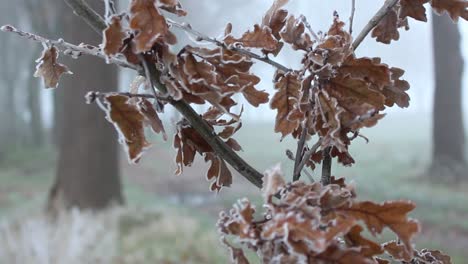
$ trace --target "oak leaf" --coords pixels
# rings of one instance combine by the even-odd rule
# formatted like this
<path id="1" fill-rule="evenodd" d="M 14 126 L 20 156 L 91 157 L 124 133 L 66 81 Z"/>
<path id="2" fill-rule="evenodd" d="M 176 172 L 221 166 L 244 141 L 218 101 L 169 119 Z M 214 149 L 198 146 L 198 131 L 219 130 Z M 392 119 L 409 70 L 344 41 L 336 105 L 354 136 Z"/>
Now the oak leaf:
<path id="1" fill-rule="evenodd" d="M 40 58 L 36 60 L 37 64 L 36 68 L 36 72 L 34 73 L 34 77 L 42 77 L 45 87 L 46 88 L 56 88 L 60 79 L 61 75 L 66 74 L 72 74 L 68 67 L 62 64 L 57 61 L 59 55 L 57 48 L 53 47 L 44 49 Z"/>
<path id="2" fill-rule="evenodd" d="M 277 113 L 275 125 L 275 132 L 280 132 L 283 138 L 297 129 L 303 116 L 300 110 L 299 104 L 301 99 L 301 80 L 299 75 L 294 72 L 289 72 L 285 74 L 277 71 L 275 86 L 277 90 L 270 103 L 271 109 L 277 109 Z"/>
<path id="3" fill-rule="evenodd" d="M 396 9 L 391 9 L 383 18 L 372 31 L 371 36 L 381 43 L 390 44 L 392 40 L 399 40 L 400 36 L 398 29 L 399 25 L 398 24 L 399 19 L 398 14 Z"/>
<path id="4" fill-rule="evenodd" d="M 407 17 L 411 17 L 417 20 L 425 22 L 427 21 L 426 10 L 424 6 L 424 4 L 430 1 L 431 0 L 400 0 L 400 7 L 401 5 L 399 16 L 403 18 Z"/>
<path id="5" fill-rule="evenodd" d="M 460 17 L 468 21 L 468 1 L 464 0 L 431 0 L 430 4 L 434 10 L 434 11 L 440 15 L 444 13 L 445 12 L 447 12 L 452 19 L 453 21 L 457 22 Z"/>
<path id="6" fill-rule="evenodd" d="M 145 138 L 144 129 L 144 125 L 145 117 L 137 106 L 129 103 L 129 97 L 121 95 L 108 95 L 104 97 L 103 104 L 107 120 L 113 124 L 119 135 L 119 141 L 124 147 L 127 154 L 128 158 L 131 163 L 138 163 L 144 151 L 150 147 L 150 145 Z"/>
<path id="7" fill-rule="evenodd" d="M 178 0 L 158 0 L 158 7 L 171 13 L 175 14 L 179 16 L 186 16 L 187 14 L 187 12 L 182 9 L 182 6 Z"/>
<path id="8" fill-rule="evenodd" d="M 106 55 L 109 56 L 115 55 L 121 51 L 125 39 L 126 39 L 127 35 L 125 31 L 122 27 L 121 20 L 120 16 L 112 16 L 110 23 L 104 31 L 103 34 L 103 50 Z"/>
<path id="9" fill-rule="evenodd" d="M 142 97 L 139 103 L 138 103 L 142 114 L 144 115 L 145 119 L 145 123 L 149 125 L 152 129 L 157 134 L 161 133 L 165 142 L 167 139 L 167 135 L 164 128 L 163 124 L 156 110 L 151 102 L 143 98 Z"/>
<path id="10" fill-rule="evenodd" d="M 132 0 L 130 7 L 130 28 L 136 31 L 136 34 L 133 40 L 135 44 L 135 53 L 141 53 L 146 52 L 152 49 L 153 45 L 158 42 L 171 44 L 175 44 L 176 40 L 174 35 L 170 31 L 165 19 L 156 6 L 155 0 Z"/>
<path id="11" fill-rule="evenodd" d="M 235 38 L 230 34 L 225 37 L 223 41 L 228 45 L 236 46 L 240 44 L 242 46 L 248 48 L 259 48 L 270 52 L 275 51 L 279 48 L 279 43 L 272 33 L 271 29 L 269 27 L 263 26 L 256 24 L 254 27 L 254 31 L 248 31 L 243 34 L 241 38 Z"/>
<path id="12" fill-rule="evenodd" d="M 349 207 L 342 207 L 336 209 L 338 213 L 342 213 L 350 217 L 353 217 L 364 222 L 370 232 L 374 235 L 382 233 L 383 229 L 387 227 L 395 233 L 403 243 L 406 249 L 410 252 L 412 252 L 411 238 L 420 231 L 420 226 L 418 222 L 412 219 L 407 218 L 407 214 L 415 208 L 415 204 L 408 201 L 395 201 L 378 204 L 368 201 L 363 202 L 359 202 L 353 203 L 353 205 Z"/>
<path id="13" fill-rule="evenodd" d="M 309 51 L 312 47 L 314 43 L 311 39 L 310 35 L 307 33 L 305 33 L 305 27 L 304 23 L 299 18 L 297 19 L 292 15 L 287 19 L 286 24 L 280 33 L 282 40 L 287 43 L 292 45 L 293 49 L 300 50 Z"/>

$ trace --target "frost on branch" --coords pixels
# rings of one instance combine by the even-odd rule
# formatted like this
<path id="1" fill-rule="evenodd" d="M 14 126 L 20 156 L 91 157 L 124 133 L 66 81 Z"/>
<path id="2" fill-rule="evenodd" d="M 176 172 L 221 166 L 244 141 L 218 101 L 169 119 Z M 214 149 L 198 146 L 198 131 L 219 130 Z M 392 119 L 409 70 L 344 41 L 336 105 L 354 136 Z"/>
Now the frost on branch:
<path id="1" fill-rule="evenodd" d="M 255 220 L 255 207 L 246 199 L 241 200 L 228 212 L 221 212 L 218 225 L 222 241 L 231 240 L 240 246 L 228 244 L 237 256 L 245 256 L 241 248 L 247 248 L 256 252 L 263 263 L 340 263 L 344 264 L 365 263 L 389 263 L 385 258 L 400 261 L 414 261 L 414 263 L 450 263 L 450 258 L 439 251 L 423 250 L 419 252 L 414 249 L 411 240 L 419 231 L 419 223 L 406 215 L 414 208 L 414 204 L 408 201 L 391 201 L 380 204 L 367 201 L 360 202 L 356 200 L 356 194 L 353 186 L 345 184 L 343 179 L 332 179 L 332 184 L 323 187 L 320 183 L 306 184 L 302 182 L 285 183 L 278 166 L 266 172 L 263 192 L 266 211 L 261 219 Z M 361 231 L 368 230 L 373 237 L 382 233 L 385 228 L 393 231 L 401 244 L 394 242 L 381 244 L 363 236 Z M 243 262 L 234 259 L 234 263 L 250 263 L 243 258 L 239 257 Z M 279 199 L 274 198 L 275 194 L 279 194 Z M 382 255 L 385 251 L 389 255 Z"/>
<path id="2" fill-rule="evenodd" d="M 34 74 L 35 77 L 41 77 L 44 82 L 45 88 L 57 88 L 59 80 L 62 74 L 72 74 L 68 67 L 62 64 L 57 61 L 59 55 L 57 48 L 53 47 L 48 48 L 44 48 L 41 56 L 36 62 L 38 63 L 36 67 L 36 71 Z"/>

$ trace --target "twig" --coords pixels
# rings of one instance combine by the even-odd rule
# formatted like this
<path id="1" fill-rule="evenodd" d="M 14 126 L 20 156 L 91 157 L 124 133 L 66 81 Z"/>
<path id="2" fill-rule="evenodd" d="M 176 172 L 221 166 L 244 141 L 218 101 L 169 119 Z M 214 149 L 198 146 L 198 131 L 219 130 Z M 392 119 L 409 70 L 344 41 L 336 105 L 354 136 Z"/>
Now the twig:
<path id="1" fill-rule="evenodd" d="M 83 18 L 86 23 L 95 31 L 99 34 L 101 35 L 103 30 L 107 27 L 105 20 L 95 11 L 83 0 L 64 0 L 71 8 L 77 16 Z"/>
<path id="2" fill-rule="evenodd" d="M 139 71 L 140 70 L 140 66 L 129 63 L 123 60 L 116 58 L 108 58 L 99 48 L 89 45 L 75 45 L 67 42 L 62 39 L 54 40 L 48 39 L 38 35 L 20 30 L 10 25 L 5 25 L 0 28 L 3 32 L 15 33 L 20 36 L 29 40 L 36 42 L 44 43 L 49 45 L 53 45 L 63 50 L 63 54 L 76 57 L 77 52 L 79 55 L 83 54 L 98 57 L 107 60 L 111 63 L 118 65 L 122 67 L 128 68 Z"/>
<path id="3" fill-rule="evenodd" d="M 90 102 L 93 102 L 93 98 L 97 98 L 104 97 L 108 95 L 121 95 L 126 96 L 130 98 L 140 98 L 155 99 L 155 98 L 162 101 L 169 101 L 170 99 L 166 97 L 162 96 L 159 96 L 155 97 L 155 95 L 151 94 L 129 93 L 131 92 L 112 92 L 102 93 L 95 91 L 89 91 L 86 97 L 90 97 Z"/>
<path id="4" fill-rule="evenodd" d="M 315 41 L 319 41 L 319 37 L 318 36 L 312 28 L 310 24 L 307 20 L 305 16 L 301 15 L 300 18 L 303 23 L 310 33 L 315 40 Z"/>
<path id="5" fill-rule="evenodd" d="M 191 124 L 196 131 L 202 136 L 218 155 L 219 155 L 243 176 L 256 186 L 261 188 L 263 183 L 262 179 L 263 175 L 252 167 L 240 157 L 225 143 L 216 135 L 212 129 L 189 104 L 182 100 L 178 101 L 170 100 L 170 102 Z M 65 0 L 75 12 L 77 14 L 100 33 L 106 26 L 104 21 L 100 16 L 96 16 L 96 12 L 89 7 L 83 0 Z M 154 64 L 148 63 L 148 67 L 149 77 L 158 90 L 165 94 L 167 93 L 167 89 L 160 81 L 160 73 Z"/>
<path id="6" fill-rule="evenodd" d="M 387 0 L 384 4 L 370 20 L 358 35 L 353 43 L 353 49 L 356 50 L 357 48 L 373 28 L 378 25 L 378 24 L 387 14 L 399 1 L 400 0 Z"/>
<path id="7" fill-rule="evenodd" d="M 352 35 L 353 31 L 353 25 L 356 8 L 355 7 L 355 0 L 351 0 L 351 13 L 349 21 L 349 34 Z"/>
<path id="8" fill-rule="evenodd" d="M 331 151 L 331 147 L 328 147 L 324 150 L 323 155 L 322 170 L 322 174 L 321 181 L 322 185 L 329 185 L 331 181 L 331 176 L 332 158 L 330 152 Z"/>
<path id="9" fill-rule="evenodd" d="M 295 161 L 295 157 L 291 150 L 287 149 L 286 152 L 287 157 L 290 159 L 290 160 Z M 304 172 L 307 176 L 312 184 L 314 182 L 316 181 L 314 180 L 312 175 L 305 169 L 303 169 L 302 172 Z"/>
<path id="10" fill-rule="evenodd" d="M 262 56 L 245 49 L 239 48 L 240 47 L 229 46 L 222 42 L 214 38 L 212 38 L 198 31 L 193 29 L 187 24 L 181 24 L 172 20 L 168 19 L 166 20 L 170 25 L 180 29 L 196 37 L 196 41 L 204 41 L 212 43 L 220 47 L 240 53 L 249 57 L 263 62 L 271 65 L 272 66 L 285 72 L 291 71 L 292 70 L 283 65 L 277 62 L 270 59 L 266 56 Z"/>
<path id="11" fill-rule="evenodd" d="M 322 140 L 323 139 L 319 139 L 312 147 L 312 148 L 308 150 L 308 151 L 304 153 L 302 160 L 298 166 L 298 169 L 299 173 L 302 171 L 307 161 L 309 160 L 312 155 L 316 153 L 318 149 L 321 146 Z"/>
<path id="12" fill-rule="evenodd" d="M 299 170 L 299 166 L 301 162 L 303 154 L 304 146 L 307 135 L 307 129 L 305 125 L 304 125 L 303 129 L 302 129 L 300 138 L 298 142 L 297 147 L 295 159 L 293 175 L 293 181 L 295 181 L 299 180 L 301 174 L 301 170 Z"/>

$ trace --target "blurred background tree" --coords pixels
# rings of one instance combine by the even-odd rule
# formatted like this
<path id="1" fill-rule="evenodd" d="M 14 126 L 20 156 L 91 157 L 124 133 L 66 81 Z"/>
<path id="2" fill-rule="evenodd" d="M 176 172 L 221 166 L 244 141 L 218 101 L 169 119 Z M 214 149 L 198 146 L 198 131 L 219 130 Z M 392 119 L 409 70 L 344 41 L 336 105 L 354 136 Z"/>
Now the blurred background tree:
<path id="1" fill-rule="evenodd" d="M 465 134 L 463 114 L 463 101 L 462 90 L 464 62 L 461 47 L 461 36 L 459 30 L 458 25 L 454 24 L 448 15 L 444 14 L 443 16 L 432 15 L 434 69 L 435 87 L 433 117 L 433 138 L 432 143 L 433 147 L 431 167 L 429 173 L 433 180 L 440 182 L 468 180 L 466 162 Z"/>
<path id="2" fill-rule="evenodd" d="M 58 159 L 56 179 L 49 196 L 48 209 L 55 209 L 77 207 L 82 208 L 101 209 L 114 203 L 123 203 L 122 197 L 116 136 L 111 124 L 103 121 L 103 112 L 94 105 L 86 105 L 83 98 L 87 92 L 93 90 L 104 92 L 114 91 L 118 90 L 118 72 L 115 66 L 107 65 L 101 60 L 81 55 L 79 59 L 64 58 L 64 62 L 75 74 L 62 77 L 56 103 L 55 129 L 59 129 L 58 138 Z M 57 24 L 60 25 L 57 35 L 73 43 L 85 43 L 97 46 L 100 42 L 97 34 L 81 19 L 72 13 L 64 1 L 59 1 L 52 6 L 57 10 L 58 17 Z M 102 2 L 94 2 L 93 7 L 103 13 L 103 7 Z"/>

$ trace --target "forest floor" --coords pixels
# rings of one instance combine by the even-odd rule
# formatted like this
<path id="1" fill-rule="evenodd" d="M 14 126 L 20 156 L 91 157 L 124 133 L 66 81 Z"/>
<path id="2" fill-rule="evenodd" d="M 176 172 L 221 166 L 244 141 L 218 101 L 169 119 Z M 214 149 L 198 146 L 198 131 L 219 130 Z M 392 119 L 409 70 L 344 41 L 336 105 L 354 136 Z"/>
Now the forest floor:
<path id="1" fill-rule="evenodd" d="M 356 182 L 358 198 L 380 201 L 391 199 L 409 199 L 417 203 L 417 208 L 411 216 L 420 220 L 423 229 L 416 242 L 419 248 L 442 249 L 453 257 L 455 263 L 465 263 L 468 256 L 468 184 L 446 185 L 429 183 L 424 176 L 430 154 L 428 123 L 392 119 L 371 130 L 362 132 L 372 141 L 367 145 L 363 140 L 351 147 L 351 153 L 355 153 L 356 164 L 350 168 L 334 166 L 334 174 Z M 184 173 L 179 176 L 174 176 L 175 165 L 174 160 L 175 152 L 170 145 L 157 137 L 151 140 L 155 144 L 138 165 L 129 165 L 123 158 L 122 163 L 127 204 L 131 207 L 151 208 L 156 205 L 164 211 L 183 208 L 185 217 L 189 216 L 203 224 L 200 232 L 206 232 L 210 237 L 215 238 L 215 225 L 219 211 L 230 208 L 238 198 L 247 197 L 261 210 L 261 197 L 258 190 L 235 173 L 233 187 L 224 189 L 218 194 L 209 191 L 209 183 L 205 179 L 206 166 L 199 157 L 192 167 L 184 169 Z M 28 154 L 20 153 L 5 165 L 0 166 L 0 220 L 34 210 L 39 211 L 44 203 L 48 186 L 52 183 L 54 168 L 54 155 L 46 155 L 27 151 Z M 253 126 L 246 124 L 235 137 L 245 150 L 239 154 L 262 171 L 280 162 L 286 176 L 292 169 L 292 163 L 284 154 L 286 149 L 295 150 L 294 141 L 286 139 L 279 143 L 279 135 L 272 134 L 273 125 L 260 123 Z M 214 251 L 224 253 L 222 248 L 208 248 L 196 242 L 190 245 L 190 250 L 194 252 Z M 161 242 L 156 239 L 144 242 L 157 248 Z M 384 234 L 384 238 L 391 238 L 388 234 Z M 421 133 L 410 133 L 406 131 L 412 131 Z"/>

